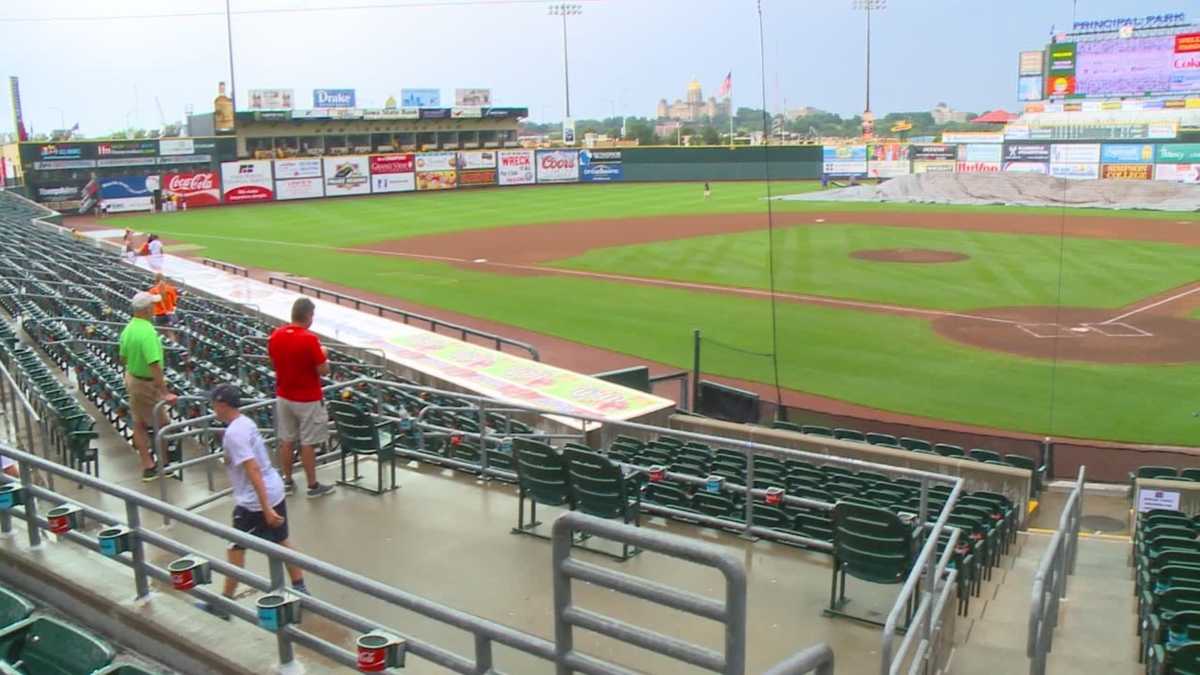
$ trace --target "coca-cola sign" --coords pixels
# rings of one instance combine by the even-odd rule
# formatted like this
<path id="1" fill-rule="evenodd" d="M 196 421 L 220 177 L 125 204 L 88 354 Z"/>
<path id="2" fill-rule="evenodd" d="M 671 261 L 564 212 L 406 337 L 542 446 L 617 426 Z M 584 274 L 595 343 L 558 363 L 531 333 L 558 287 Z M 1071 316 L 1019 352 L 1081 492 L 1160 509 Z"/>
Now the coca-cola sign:
<path id="1" fill-rule="evenodd" d="M 194 172 L 190 173 L 168 173 L 163 176 L 162 188 L 164 197 L 179 196 L 186 208 L 213 206 L 220 204 L 220 194 L 218 182 L 215 172 Z"/>
<path id="2" fill-rule="evenodd" d="M 537 178 L 537 183 L 560 182 L 577 182 L 579 178 L 578 150 L 552 150 L 550 151 L 538 151 L 536 156 Z"/>

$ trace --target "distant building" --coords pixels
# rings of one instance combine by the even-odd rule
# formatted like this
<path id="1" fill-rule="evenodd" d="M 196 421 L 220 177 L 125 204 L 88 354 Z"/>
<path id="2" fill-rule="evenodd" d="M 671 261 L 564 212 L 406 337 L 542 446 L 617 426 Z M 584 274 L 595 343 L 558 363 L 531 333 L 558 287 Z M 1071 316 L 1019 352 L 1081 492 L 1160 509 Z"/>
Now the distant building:
<path id="1" fill-rule="evenodd" d="M 731 107 L 731 102 L 729 98 L 719 101 L 714 97 L 704 100 L 701 86 L 698 81 L 694 80 L 688 85 L 686 100 L 676 99 L 674 103 L 668 103 L 666 99 L 660 99 L 657 108 L 657 118 L 688 122 L 728 115 Z"/>
<path id="2" fill-rule="evenodd" d="M 951 123 L 963 123 L 967 122 L 968 113 L 954 110 L 944 102 L 940 102 L 930 111 L 935 124 L 941 125 Z"/>

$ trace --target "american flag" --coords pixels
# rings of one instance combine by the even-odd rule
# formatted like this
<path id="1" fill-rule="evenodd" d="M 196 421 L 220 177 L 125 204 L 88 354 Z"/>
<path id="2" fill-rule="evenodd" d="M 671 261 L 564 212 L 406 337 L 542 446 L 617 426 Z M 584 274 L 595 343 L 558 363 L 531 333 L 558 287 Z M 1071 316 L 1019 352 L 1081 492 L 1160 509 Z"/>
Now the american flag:
<path id="1" fill-rule="evenodd" d="M 722 98 L 728 97 L 731 95 L 732 87 L 732 74 L 730 71 L 722 82 L 717 93 L 717 97 Z"/>

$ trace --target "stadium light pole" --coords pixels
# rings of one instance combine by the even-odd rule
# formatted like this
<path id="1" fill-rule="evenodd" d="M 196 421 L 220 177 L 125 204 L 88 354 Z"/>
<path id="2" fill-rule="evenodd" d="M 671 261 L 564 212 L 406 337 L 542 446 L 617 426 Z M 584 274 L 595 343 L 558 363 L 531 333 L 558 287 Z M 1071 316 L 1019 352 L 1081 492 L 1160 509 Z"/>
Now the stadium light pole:
<path id="1" fill-rule="evenodd" d="M 571 118 L 570 105 L 569 78 L 567 28 L 567 17 L 582 14 L 582 5 L 577 3 L 552 3 L 548 9 L 548 14 L 562 17 L 563 46 L 564 74 L 565 118 Z"/>
<path id="2" fill-rule="evenodd" d="M 227 26 L 227 40 L 229 59 L 230 85 L 230 97 L 232 109 L 236 112 L 236 84 L 234 76 L 234 63 L 231 22 L 231 13 L 230 0 L 225 0 L 226 8 L 225 15 Z"/>
<path id="3" fill-rule="evenodd" d="M 870 104 L 871 62 L 871 12 L 886 10 L 887 6 L 887 0 L 853 0 L 852 6 L 854 10 L 864 11 L 866 15 L 866 49 L 865 92 L 865 105 L 863 117 L 864 125 L 864 136 L 869 123 L 873 129 L 873 115 Z"/>

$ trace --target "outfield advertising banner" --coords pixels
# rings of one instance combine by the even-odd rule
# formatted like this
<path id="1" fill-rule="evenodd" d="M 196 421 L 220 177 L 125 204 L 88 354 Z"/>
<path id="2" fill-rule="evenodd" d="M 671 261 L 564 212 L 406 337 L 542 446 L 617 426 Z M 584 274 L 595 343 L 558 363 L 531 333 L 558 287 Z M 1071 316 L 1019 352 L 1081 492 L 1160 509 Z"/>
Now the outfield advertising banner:
<path id="1" fill-rule="evenodd" d="M 1097 144 L 1053 144 L 1051 148 L 1051 162 L 1061 164 L 1100 164 L 1101 146 Z"/>
<path id="2" fill-rule="evenodd" d="M 287 159 L 275 160 L 274 167 L 274 176 L 277 181 L 282 180 L 300 178 L 320 178 L 322 174 L 322 162 L 320 158 L 301 158 L 297 159 Z"/>
<path id="3" fill-rule="evenodd" d="M 1045 162 L 1015 161 L 1007 161 L 1003 163 L 1002 171 L 1010 173 L 1031 173 L 1045 175 L 1049 174 L 1049 164 Z"/>
<path id="4" fill-rule="evenodd" d="M 401 192 L 412 191 L 416 189 L 415 169 L 415 156 L 411 153 L 397 153 L 399 154 L 376 155 L 370 157 L 371 189 L 373 193 Z"/>
<path id="5" fill-rule="evenodd" d="M 485 107 L 491 105 L 491 93 L 490 89 L 480 88 L 460 88 L 455 90 L 455 106 L 464 107 Z"/>
<path id="6" fill-rule="evenodd" d="M 1052 177 L 1070 180 L 1095 180 L 1099 178 L 1100 172 L 1100 165 L 1097 163 L 1060 163 L 1052 162 L 1050 165 L 1050 174 Z"/>
<path id="7" fill-rule="evenodd" d="M 536 175 L 538 183 L 571 182 L 578 182 L 580 177 L 579 164 L 579 152 L 575 150 L 538 150 L 536 154 Z"/>
<path id="8" fill-rule="evenodd" d="M 285 200 L 325 197 L 325 193 L 323 179 L 319 178 L 297 178 L 285 180 L 277 180 L 275 184 L 276 200 Z"/>
<path id="9" fill-rule="evenodd" d="M 871 160 L 868 165 L 868 176 L 872 178 L 895 178 L 911 174 L 911 165 L 909 161 L 905 160 Z"/>
<path id="10" fill-rule="evenodd" d="M 890 161 L 899 161 L 908 159 L 908 145 L 900 143 L 884 143 L 880 144 L 867 145 L 867 154 L 871 163 Z"/>
<path id="11" fill-rule="evenodd" d="M 623 180 L 622 152 L 618 150 L 595 150 L 585 149 L 580 151 L 579 159 L 581 180 L 588 182 L 613 182 Z"/>
<path id="12" fill-rule="evenodd" d="M 968 144 L 959 146 L 958 160 L 968 162 L 979 162 L 1000 163 L 1003 159 L 1003 148 L 1001 145 L 983 144 Z"/>
<path id="13" fill-rule="evenodd" d="M 483 151 L 463 151 L 458 153 L 458 168 L 463 170 L 480 169 L 491 169 L 496 167 L 496 151 L 488 150 Z"/>
<path id="14" fill-rule="evenodd" d="M 1004 145 L 1003 161 L 1008 162 L 1049 162 L 1051 158 L 1051 150 L 1049 144 L 1023 144 L 1019 145 Z"/>
<path id="15" fill-rule="evenodd" d="M 154 191 L 157 187 L 157 176 L 152 177 L 154 184 L 150 184 L 147 176 L 115 176 L 100 179 L 100 198 L 106 210 L 111 213 L 120 212 L 145 211 L 154 211 Z"/>
<path id="16" fill-rule="evenodd" d="M 1100 160 L 1102 164 L 1151 164 L 1154 160 L 1154 146 L 1150 144 L 1103 144 L 1101 148 Z"/>
<path id="17" fill-rule="evenodd" d="M 914 160 L 912 163 L 912 174 L 937 173 L 954 173 L 957 167 L 958 161 L 951 159 L 949 160 Z"/>
<path id="18" fill-rule="evenodd" d="M 184 205 L 189 209 L 199 207 L 215 206 L 220 204 L 220 192 L 216 172 L 171 172 L 163 175 L 161 183 L 164 199 L 173 195 L 182 199 Z"/>
<path id="19" fill-rule="evenodd" d="M 331 197 L 362 194 L 368 194 L 371 190 L 368 158 L 364 156 L 350 156 L 346 157 L 328 157 L 323 159 L 325 177 L 324 182 L 326 195 Z"/>
<path id="20" fill-rule="evenodd" d="M 313 109 L 336 108 L 356 108 L 356 97 L 354 89 L 315 89 L 313 92 Z"/>
<path id="21" fill-rule="evenodd" d="M 455 171 L 457 162 L 456 152 L 430 152 L 417 154 L 415 167 L 417 172 L 446 171 Z"/>
<path id="22" fill-rule="evenodd" d="M 865 175 L 867 171 L 867 146 L 862 145 L 823 146 L 823 173 L 830 175 Z"/>
<path id="23" fill-rule="evenodd" d="M 261 201 L 268 201 L 274 198 L 271 160 L 246 160 L 234 162 L 226 162 L 221 164 L 221 179 L 223 194 L 223 201 L 227 203 L 239 203 Z"/>
<path id="24" fill-rule="evenodd" d="M 1001 144 L 1004 140 L 1004 131 L 947 131 L 942 133 L 942 140 L 943 144 Z"/>
<path id="25" fill-rule="evenodd" d="M 1153 177 L 1153 164 L 1123 164 L 1106 164 L 1101 166 L 1100 176 L 1102 179 L 1119 180 L 1151 180 Z"/>
<path id="26" fill-rule="evenodd" d="M 401 106 L 418 108 L 425 107 L 438 107 L 441 105 L 440 96 L 440 89 L 401 89 Z"/>
<path id="27" fill-rule="evenodd" d="M 1189 164 L 1155 164 L 1154 175 L 1154 180 L 1186 183 L 1191 184 L 1200 184 L 1200 163 L 1193 163 Z"/>
<path id="28" fill-rule="evenodd" d="M 534 150 L 499 150 L 498 155 L 498 184 L 503 185 L 522 185 L 535 183 L 536 179 L 534 165 Z"/>
<path id="29" fill-rule="evenodd" d="M 1162 144 L 1157 146 L 1156 162 L 1160 164 L 1187 164 L 1200 163 L 1200 143 L 1194 143 L 1190 144 Z"/>
<path id="30" fill-rule="evenodd" d="M 160 139 L 158 142 L 159 146 L 159 150 L 158 154 L 162 156 L 185 155 L 191 155 L 195 153 L 195 144 L 193 139 Z"/>
<path id="31" fill-rule="evenodd" d="M 457 172 L 454 170 L 437 171 L 419 172 L 415 174 L 417 190 L 422 191 L 455 189 L 457 186 Z"/>
<path id="32" fill-rule="evenodd" d="M 961 160 L 956 163 L 955 173 L 1000 173 L 1003 164 L 999 161 L 977 161 Z"/>
<path id="33" fill-rule="evenodd" d="M 294 98 L 292 89 L 251 89 L 248 91 L 249 97 L 249 110 L 290 110 L 294 108 Z"/>
<path id="34" fill-rule="evenodd" d="M 916 161 L 934 161 L 957 160 L 957 149 L 955 146 L 942 144 L 914 144 L 909 147 L 909 159 Z"/>
<path id="35" fill-rule="evenodd" d="M 473 169 L 460 171 L 458 175 L 459 185 L 462 187 L 481 187 L 497 185 L 497 169 Z"/>

